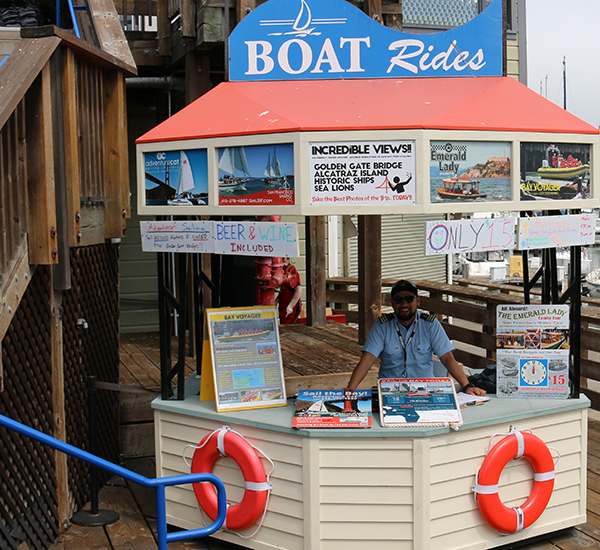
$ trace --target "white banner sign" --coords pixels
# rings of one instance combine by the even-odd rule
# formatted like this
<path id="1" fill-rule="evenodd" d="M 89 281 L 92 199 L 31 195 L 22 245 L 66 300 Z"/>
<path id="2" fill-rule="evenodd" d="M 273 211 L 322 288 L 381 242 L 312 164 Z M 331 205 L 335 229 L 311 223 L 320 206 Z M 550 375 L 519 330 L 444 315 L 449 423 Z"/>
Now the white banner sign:
<path id="1" fill-rule="evenodd" d="M 214 245 L 212 237 L 213 229 L 213 222 L 207 221 L 140 221 L 142 248 L 143 252 L 177 252 L 210 253 L 214 251 Z"/>
<path id="2" fill-rule="evenodd" d="M 595 232 L 596 216 L 592 214 L 544 216 L 539 217 L 519 218 L 518 235 L 518 244 L 517 248 L 521 250 L 532 249 L 551 248 L 572 246 L 591 245 L 595 243 Z"/>
<path id="3" fill-rule="evenodd" d="M 388 141 L 366 142 L 359 142 L 310 143 L 310 204 L 370 204 L 415 203 L 415 141 Z"/>
<path id="4" fill-rule="evenodd" d="M 513 249 L 515 245 L 515 218 L 494 218 L 490 219 L 471 219 L 447 221 L 437 221 L 427 222 L 426 231 L 426 255 L 448 254 L 454 253 Z"/>
<path id="5" fill-rule="evenodd" d="M 146 252 L 170 252 L 213 253 L 233 255 L 279 257 L 299 257 L 297 230 L 297 223 L 265 222 L 225 222 L 203 221 L 154 221 L 152 222 L 140 222 L 142 241 L 142 250 Z"/>
<path id="6" fill-rule="evenodd" d="M 293 223 L 267 222 L 214 222 L 215 253 L 220 254 L 277 257 L 289 257 L 294 258 L 299 256 L 297 232 L 297 224 Z"/>

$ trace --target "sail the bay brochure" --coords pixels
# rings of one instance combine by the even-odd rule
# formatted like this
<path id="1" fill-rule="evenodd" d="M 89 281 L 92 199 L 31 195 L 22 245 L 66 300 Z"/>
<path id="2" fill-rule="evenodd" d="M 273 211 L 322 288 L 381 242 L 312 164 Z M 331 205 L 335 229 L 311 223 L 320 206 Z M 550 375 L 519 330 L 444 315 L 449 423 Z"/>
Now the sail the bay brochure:
<path id="1" fill-rule="evenodd" d="M 460 409 L 458 405 L 453 381 L 449 378 L 405 379 L 387 379 L 378 379 L 378 388 L 380 404 L 380 421 L 382 427 L 401 427 L 412 428 L 446 426 L 458 429 L 463 423 Z"/>
<path id="2" fill-rule="evenodd" d="M 369 428 L 372 424 L 372 402 L 371 389 L 367 390 L 356 390 L 347 392 L 343 390 L 299 390 L 292 424 L 293 428 Z"/>

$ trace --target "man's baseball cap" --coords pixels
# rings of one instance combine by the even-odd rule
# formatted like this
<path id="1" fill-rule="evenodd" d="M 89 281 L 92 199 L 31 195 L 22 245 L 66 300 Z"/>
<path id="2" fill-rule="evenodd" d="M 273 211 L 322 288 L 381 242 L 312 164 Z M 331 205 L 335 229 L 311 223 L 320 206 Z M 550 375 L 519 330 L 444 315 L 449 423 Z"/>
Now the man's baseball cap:
<path id="1" fill-rule="evenodd" d="M 412 293 L 416 296 L 418 296 L 418 291 L 417 287 L 413 282 L 406 280 L 400 280 L 394 284 L 391 290 L 391 296 L 393 296 L 397 293 L 404 291 L 408 291 Z"/>

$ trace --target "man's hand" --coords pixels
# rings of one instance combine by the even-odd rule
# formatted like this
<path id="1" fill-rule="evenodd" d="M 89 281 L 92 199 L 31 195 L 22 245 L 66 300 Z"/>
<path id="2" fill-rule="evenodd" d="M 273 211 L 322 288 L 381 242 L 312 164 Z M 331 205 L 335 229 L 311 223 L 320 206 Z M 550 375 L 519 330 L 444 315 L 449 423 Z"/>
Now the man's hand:
<path id="1" fill-rule="evenodd" d="M 476 387 L 470 387 L 466 389 L 465 393 L 473 395 L 482 396 L 486 395 L 486 391 L 480 388 Z"/>
<path id="2" fill-rule="evenodd" d="M 292 314 L 293 312 L 293 307 L 290 305 L 288 305 L 286 309 L 286 316 L 288 316 Z"/>

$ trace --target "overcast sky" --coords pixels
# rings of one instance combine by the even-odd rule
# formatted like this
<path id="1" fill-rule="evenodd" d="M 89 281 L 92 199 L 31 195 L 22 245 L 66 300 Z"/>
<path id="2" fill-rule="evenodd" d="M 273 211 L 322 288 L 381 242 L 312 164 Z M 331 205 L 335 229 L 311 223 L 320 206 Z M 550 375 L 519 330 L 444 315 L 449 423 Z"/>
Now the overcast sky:
<path id="1" fill-rule="evenodd" d="M 567 110 L 596 127 L 600 127 L 600 0 L 526 0 L 527 22 L 528 86 L 563 107 L 563 59 L 566 55 L 567 79 Z M 547 76 L 547 96 L 546 93 L 546 74 Z"/>

